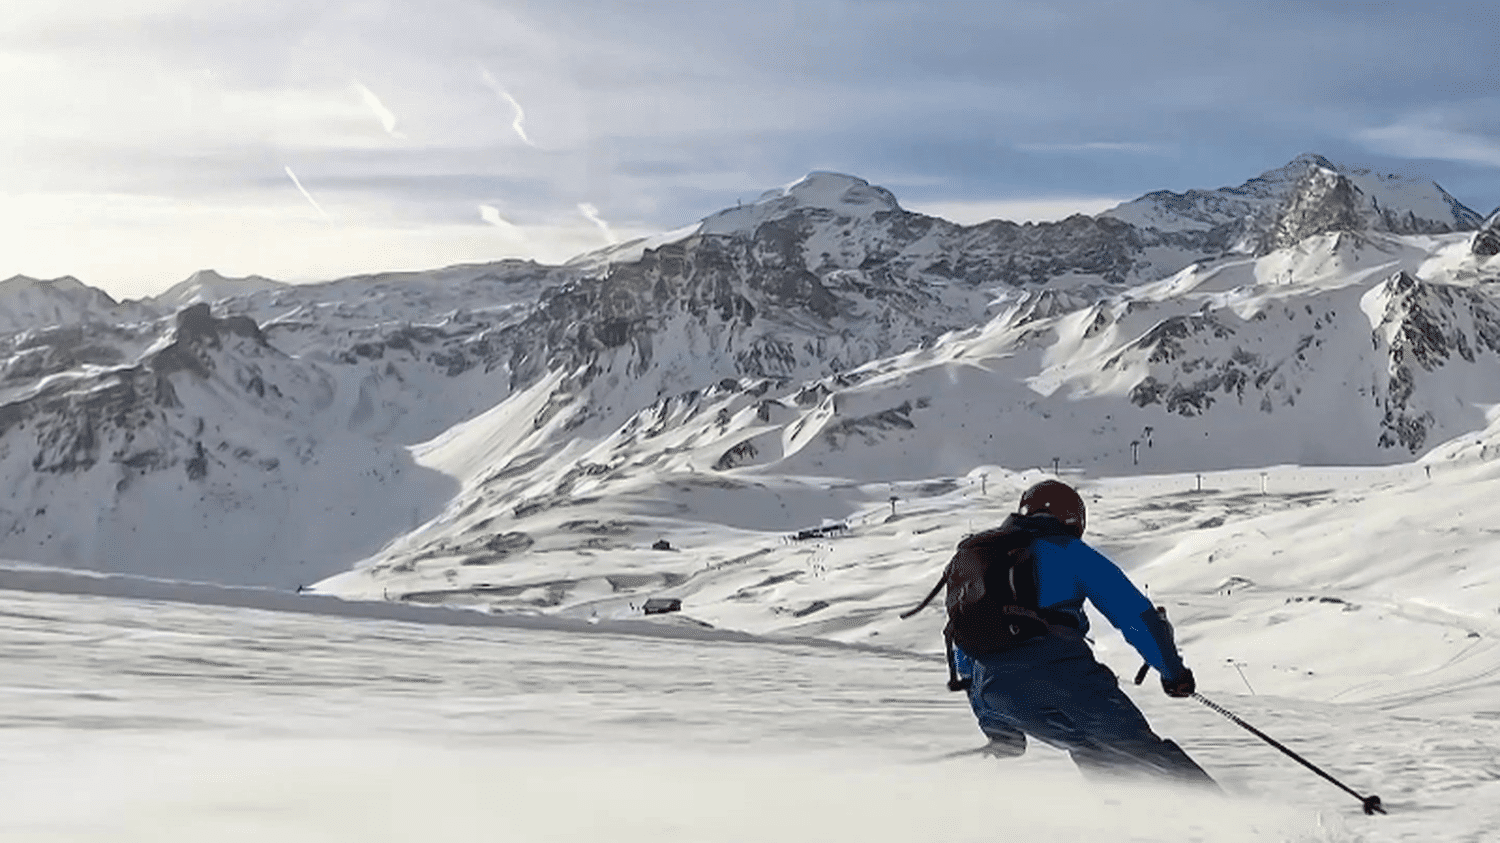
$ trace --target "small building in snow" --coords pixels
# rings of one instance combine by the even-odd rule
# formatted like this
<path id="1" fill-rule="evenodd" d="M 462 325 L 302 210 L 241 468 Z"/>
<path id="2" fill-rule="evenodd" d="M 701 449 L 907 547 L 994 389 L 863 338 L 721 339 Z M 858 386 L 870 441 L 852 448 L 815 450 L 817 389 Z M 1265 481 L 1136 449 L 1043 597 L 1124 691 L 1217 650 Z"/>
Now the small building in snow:
<path id="1" fill-rule="evenodd" d="M 643 606 L 643 610 L 646 615 L 662 614 L 679 611 L 681 610 L 681 600 L 676 598 L 651 598 L 646 600 Z"/>

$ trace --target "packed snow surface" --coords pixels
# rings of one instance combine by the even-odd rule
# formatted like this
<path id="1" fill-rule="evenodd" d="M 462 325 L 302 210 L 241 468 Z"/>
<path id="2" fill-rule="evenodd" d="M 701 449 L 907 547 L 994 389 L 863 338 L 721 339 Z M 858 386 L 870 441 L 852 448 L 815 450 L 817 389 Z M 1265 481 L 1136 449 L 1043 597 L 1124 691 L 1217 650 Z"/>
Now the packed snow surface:
<path id="1" fill-rule="evenodd" d="M 718 584 L 685 613 L 641 619 L 595 588 L 560 615 L 481 613 L 16 567 L 0 572 L 0 638 L 8 655 L 0 712 L 14 760 L 4 785 L 14 803 L 0 818 L 0 840 L 406 840 L 417 834 L 501 832 L 510 840 L 658 840 L 664 829 L 699 840 L 919 839 L 938 822 L 954 839 L 990 839 L 1001 813 L 1007 828 L 1067 840 L 1484 840 L 1500 832 L 1499 590 L 1487 572 L 1497 467 L 1473 463 L 1342 469 L 1275 467 L 1263 472 L 1147 476 L 1080 483 L 1091 503 L 1090 538 L 1170 611 L 1201 691 L 1361 792 L 1381 796 L 1391 815 L 1365 818 L 1353 799 L 1202 706 L 1162 696 L 1154 676 L 1139 688 L 1127 684 L 1140 660 L 1096 614 L 1095 645 L 1160 733 L 1176 739 L 1226 787 L 1224 799 L 1151 786 L 1086 783 L 1063 754 L 1036 743 L 1019 761 L 939 757 L 981 742 L 962 697 L 945 691 L 936 609 L 904 622 L 894 616 L 922 597 L 963 528 L 991 523 L 1011 507 L 1013 482 L 977 482 L 903 502 L 905 517 L 854 519 L 865 526 L 796 544 L 796 554 L 777 570 L 691 561 Z M 754 605 L 784 606 L 779 633 L 760 638 L 705 626 L 704 616 L 732 628 Z M 795 615 L 818 602 L 858 607 L 827 623 Z"/>

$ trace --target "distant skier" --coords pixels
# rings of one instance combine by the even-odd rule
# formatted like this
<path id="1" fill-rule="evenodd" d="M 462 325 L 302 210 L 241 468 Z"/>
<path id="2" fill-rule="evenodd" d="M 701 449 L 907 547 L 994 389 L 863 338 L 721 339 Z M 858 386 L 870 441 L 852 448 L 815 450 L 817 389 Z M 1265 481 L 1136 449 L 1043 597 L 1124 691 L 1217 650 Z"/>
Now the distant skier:
<path id="1" fill-rule="evenodd" d="M 999 527 L 964 539 L 937 586 L 906 618 L 927 605 L 943 587 L 947 588 L 950 689 L 966 689 L 980 728 L 991 741 L 985 750 L 996 756 L 1019 756 L 1026 750 L 1026 734 L 1069 752 L 1084 774 L 1147 774 L 1215 787 L 1213 780 L 1175 743 L 1157 736 L 1131 700 L 1119 688 L 1115 673 L 1095 660 L 1085 637 L 1090 627 L 1082 605 L 1088 598 L 1161 675 L 1164 692 L 1173 697 L 1190 697 L 1196 689 L 1192 672 L 1181 662 L 1170 626 L 1116 565 L 1082 541 L 1086 507 L 1075 489 L 1050 479 L 1024 491 L 1018 510 Z"/>

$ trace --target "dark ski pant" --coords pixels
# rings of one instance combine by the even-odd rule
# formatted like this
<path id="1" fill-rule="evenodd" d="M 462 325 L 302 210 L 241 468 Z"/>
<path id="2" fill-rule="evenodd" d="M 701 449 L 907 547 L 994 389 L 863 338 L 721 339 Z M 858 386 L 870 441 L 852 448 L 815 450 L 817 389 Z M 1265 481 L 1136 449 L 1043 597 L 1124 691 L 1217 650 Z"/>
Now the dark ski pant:
<path id="1" fill-rule="evenodd" d="M 981 728 L 990 739 L 992 755 L 1019 755 L 1025 752 L 1026 734 L 1068 752 L 1086 776 L 1147 775 L 1214 787 L 1212 779 L 1175 743 L 1157 736 L 1131 700 L 1120 690 L 1115 674 L 1095 659 L 1084 638 L 1075 631 L 1055 627 L 1048 635 L 1028 641 L 1004 652 L 973 659 L 955 648 L 958 671 L 971 679 L 970 701 Z"/>

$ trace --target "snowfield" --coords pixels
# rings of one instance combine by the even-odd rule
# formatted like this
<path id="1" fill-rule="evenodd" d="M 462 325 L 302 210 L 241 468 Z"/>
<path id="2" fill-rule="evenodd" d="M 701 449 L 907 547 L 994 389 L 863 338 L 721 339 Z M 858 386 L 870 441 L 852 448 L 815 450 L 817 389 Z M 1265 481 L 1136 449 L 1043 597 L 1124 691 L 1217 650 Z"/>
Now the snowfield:
<path id="1" fill-rule="evenodd" d="M 1413 702 L 1397 707 L 1341 706 L 1220 691 L 1219 700 L 1358 785 L 1381 793 L 1393 814 L 1366 819 L 1357 804 L 1199 706 L 1148 692 L 1136 695 L 1159 729 L 1188 745 L 1232 792 L 1226 799 L 1145 787 L 1087 785 L 1063 754 L 1042 747 L 1013 762 L 939 756 L 978 741 L 964 703 L 941 688 L 941 664 L 904 655 L 779 643 L 711 643 L 616 635 L 449 627 L 131 600 L 8 592 L 2 595 L 9 667 L 0 707 L 10 746 L 0 838 L 19 841 L 334 840 L 398 841 L 480 833 L 510 840 L 654 840 L 667 833 L 703 841 L 924 839 L 937 830 L 960 841 L 994 839 L 994 814 L 961 807 L 985 803 L 1005 812 L 1006 827 L 1066 840 L 1394 840 L 1483 839 L 1496 829 L 1492 775 L 1469 767 L 1493 763 L 1496 719 L 1454 715 Z"/>
<path id="2" fill-rule="evenodd" d="M 961 226 L 902 210 L 891 193 L 851 176 L 821 172 L 679 230 L 547 267 L 518 260 L 294 286 L 203 271 L 153 300 L 119 303 L 73 279 L 0 281 L 0 537 L 0 719 L 8 746 L 0 840 L 409 840 L 456 836 L 532 841 L 992 840 L 1019 834 L 1059 840 L 1479 841 L 1500 838 L 1500 494 L 1500 263 L 1477 216 L 1433 184 L 1367 173 L 1306 155 L 1231 189 L 1152 194 L 1093 218 Z M 900 620 L 928 591 L 961 537 L 1001 522 L 1026 486 L 1052 476 L 1076 485 L 1089 504 L 1087 537 L 1168 610 L 1200 690 L 1390 810 L 1382 818 L 1204 706 L 1164 697 L 1154 676 L 1131 692 L 1161 734 L 1176 739 L 1226 787 L 1225 797 L 1083 781 L 1063 753 L 1038 745 L 1018 761 L 949 755 L 981 742 L 964 699 L 945 690 L 940 607 Z M 1095 652 L 1128 684 L 1140 659 L 1094 612 Z M 680 602 L 680 611 L 645 616 L 647 600 Z"/>
<path id="3" fill-rule="evenodd" d="M 178 839 L 391 840 L 482 830 L 519 840 L 657 839 L 665 830 L 697 840 L 921 839 L 938 827 L 961 840 L 994 839 L 993 813 L 962 810 L 966 799 L 1004 807 L 1009 826 L 1066 840 L 1485 840 L 1500 832 L 1500 592 L 1487 573 L 1497 465 L 1471 463 L 1345 469 L 1281 467 L 1204 476 L 1160 475 L 1080 483 L 1091 502 L 1090 536 L 1170 610 L 1201 691 L 1361 792 L 1381 795 L 1391 815 L 1365 818 L 1354 800 L 1201 705 L 1162 696 L 1154 677 L 1130 692 L 1160 732 L 1181 742 L 1228 790 L 1226 800 L 1154 787 L 1105 787 L 1084 782 L 1064 754 L 1037 744 L 1019 761 L 939 757 L 982 742 L 963 698 L 945 690 L 936 609 L 903 623 L 894 617 L 926 593 L 956 535 L 1008 511 L 1015 483 L 897 503 L 914 511 L 795 545 L 802 570 L 774 584 L 769 570 L 712 572 L 721 602 L 689 602 L 686 612 L 643 619 L 602 592 L 547 616 L 332 601 L 328 598 L 12 567 L 0 574 L 0 631 L 9 654 L 0 710 L 16 761 L 5 784 L 17 806 L 0 818 L 3 840 L 174 840 Z M 859 605 L 832 622 L 788 611 L 765 638 L 721 631 L 754 618 L 744 604 L 808 604 Z M 1128 683 L 1140 661 L 1095 614 L 1097 653 Z"/>

